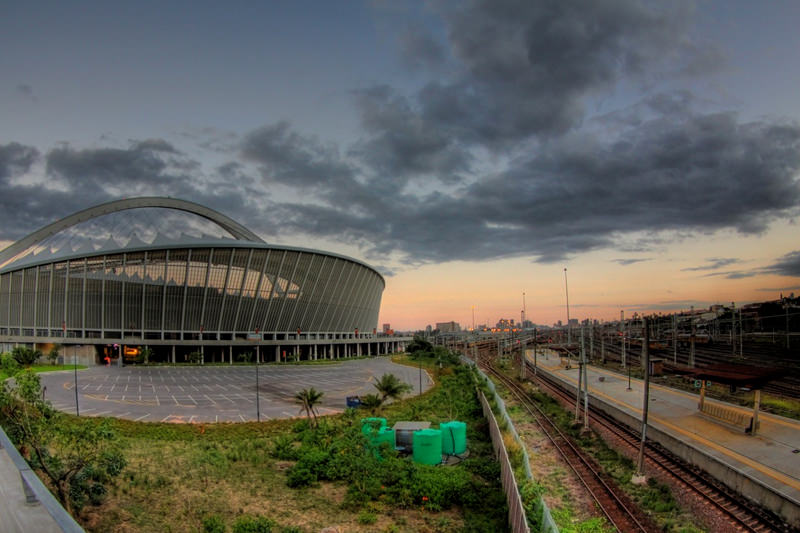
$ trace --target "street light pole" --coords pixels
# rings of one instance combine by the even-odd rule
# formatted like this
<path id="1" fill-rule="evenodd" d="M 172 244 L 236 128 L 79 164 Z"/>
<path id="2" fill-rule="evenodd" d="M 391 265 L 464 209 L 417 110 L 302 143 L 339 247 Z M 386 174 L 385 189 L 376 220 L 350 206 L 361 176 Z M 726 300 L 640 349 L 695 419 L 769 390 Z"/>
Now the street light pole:
<path id="1" fill-rule="evenodd" d="M 75 392 L 76 412 L 76 416 L 80 416 L 79 409 L 78 390 L 77 367 L 77 351 L 74 351 L 74 383 Z M 73 347 L 74 350 L 76 349 Z"/>
<path id="2" fill-rule="evenodd" d="M 571 334 L 570 319 L 569 306 L 568 285 L 567 272 L 567 268 L 564 268 L 565 287 L 566 301 L 567 324 L 568 340 L 568 344 L 571 344 Z"/>
<path id="3" fill-rule="evenodd" d="M 259 362 L 257 356 L 255 371 L 256 369 L 256 395 L 257 417 L 257 421 L 260 422 L 260 403 L 259 380 Z"/>

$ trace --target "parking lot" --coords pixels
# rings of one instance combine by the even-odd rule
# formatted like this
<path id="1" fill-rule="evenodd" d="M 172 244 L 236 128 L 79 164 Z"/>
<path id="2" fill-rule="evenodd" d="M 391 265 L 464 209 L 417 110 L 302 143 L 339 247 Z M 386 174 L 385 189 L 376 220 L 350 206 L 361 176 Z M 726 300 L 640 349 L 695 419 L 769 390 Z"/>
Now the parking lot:
<path id="1" fill-rule="evenodd" d="M 375 393 L 374 381 L 385 373 L 391 373 L 413 386 L 413 394 L 419 394 L 421 377 L 423 392 L 431 386 L 432 380 L 423 370 L 392 363 L 386 356 L 328 364 L 299 365 L 224 366 L 161 366 L 95 367 L 77 372 L 78 409 L 81 416 L 106 416 L 141 421 L 187 423 L 212 422 L 240 422 L 257 420 L 259 411 L 261 420 L 301 416 L 300 407 L 293 398 L 298 391 L 312 387 L 325 393 L 318 410 L 321 415 L 344 411 L 347 396 Z M 76 414 L 75 380 L 72 371 L 40 374 L 47 398 L 58 410 Z"/>

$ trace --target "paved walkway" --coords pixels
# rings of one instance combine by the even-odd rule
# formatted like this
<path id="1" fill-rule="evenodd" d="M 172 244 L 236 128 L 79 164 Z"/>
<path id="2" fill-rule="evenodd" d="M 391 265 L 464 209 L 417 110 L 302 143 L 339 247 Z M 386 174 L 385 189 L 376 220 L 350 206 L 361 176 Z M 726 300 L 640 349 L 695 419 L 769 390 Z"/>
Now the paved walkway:
<path id="1" fill-rule="evenodd" d="M 795 505 L 800 507 L 800 421 L 764 413 L 759 414 L 760 428 L 756 436 L 751 436 L 710 419 L 698 411 L 699 396 L 682 391 L 655 385 L 651 383 L 648 422 L 650 426 L 667 433 L 770 488 Z M 600 398 L 641 421 L 643 399 L 643 381 L 631 379 L 631 390 L 628 390 L 628 377 L 623 375 L 589 365 L 588 374 L 590 398 Z M 578 374 L 577 364 L 567 371 L 562 367 L 558 355 L 538 356 L 538 367 L 577 388 Z M 751 415 L 752 410 L 706 398 L 706 402 L 717 404 Z"/>
<path id="2" fill-rule="evenodd" d="M 81 416 L 107 416 L 140 421 L 173 422 L 239 422 L 257 420 L 257 401 L 262 420 L 296 417 L 301 414 L 292 397 L 300 390 L 312 387 L 325 393 L 319 411 L 322 415 L 342 412 L 346 406 L 346 396 L 376 393 L 372 385 L 383 373 L 390 373 L 413 386 L 415 394 L 419 392 L 420 374 L 419 369 L 392 363 L 387 356 L 327 364 L 283 365 L 259 365 L 258 370 L 258 396 L 256 392 L 256 366 L 162 366 L 94 367 L 77 373 L 78 385 L 78 405 Z M 42 383 L 46 388 L 46 398 L 59 410 L 76 413 L 74 373 L 66 371 L 41 374 Z M 422 391 L 427 390 L 432 384 L 431 378 L 422 371 Z"/>
<path id="3" fill-rule="evenodd" d="M 45 508 L 40 503 L 32 504 L 27 504 L 19 471 L 7 452 L 4 448 L 0 448 L 0 530 L 4 533 L 59 533 L 63 531 L 56 523 Z"/>

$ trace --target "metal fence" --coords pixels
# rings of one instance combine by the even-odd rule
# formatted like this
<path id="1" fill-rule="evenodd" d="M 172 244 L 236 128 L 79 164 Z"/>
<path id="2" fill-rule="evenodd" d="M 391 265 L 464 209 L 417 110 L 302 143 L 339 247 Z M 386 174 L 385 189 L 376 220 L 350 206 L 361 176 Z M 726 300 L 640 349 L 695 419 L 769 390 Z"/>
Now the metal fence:
<path id="1" fill-rule="evenodd" d="M 479 395 L 484 415 L 489 420 L 491 437 L 495 451 L 501 463 L 501 482 L 506 493 L 509 507 L 509 522 L 514 533 L 521 531 L 530 532 L 526 515 L 514 474 L 496 417 L 483 393 L 479 390 Z M 513 438 L 521 448 L 526 480 L 532 480 L 528 453 L 507 412 L 503 401 L 497 393 L 495 385 L 475 364 L 472 360 L 462 355 L 461 359 L 462 363 L 472 366 L 480 378 L 489 388 L 492 392 L 495 404 Z M 539 533 L 559 533 L 559 529 L 552 517 L 549 508 L 540 495 L 536 504 L 536 510 L 541 509 L 541 515 Z M 516 524 L 521 519 L 524 524 L 524 529 Z"/>
<path id="2" fill-rule="evenodd" d="M 492 444 L 501 466 L 501 482 L 508 502 L 509 522 L 513 533 L 530 533 L 525 510 L 521 498 L 514 474 L 498 423 L 491 408 L 482 391 L 478 392 L 484 415 L 489 422 Z"/>
<path id="3" fill-rule="evenodd" d="M 27 505 L 33 505 L 40 503 L 52 517 L 56 525 L 65 533 L 85 533 L 83 529 L 55 498 L 20 454 L 1 426 L 0 429 L 0 448 L 5 449 L 20 474 L 21 482 L 26 498 Z M 2 526 L 2 520 L 0 520 L 0 529 Z"/>

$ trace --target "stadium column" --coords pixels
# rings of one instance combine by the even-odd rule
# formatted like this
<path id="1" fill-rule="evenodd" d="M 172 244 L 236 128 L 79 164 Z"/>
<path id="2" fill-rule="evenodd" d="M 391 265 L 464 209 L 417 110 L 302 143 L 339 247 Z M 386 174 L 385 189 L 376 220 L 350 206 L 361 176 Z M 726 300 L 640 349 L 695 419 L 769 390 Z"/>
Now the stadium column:
<path id="1" fill-rule="evenodd" d="M 232 365 L 233 361 L 233 346 L 231 345 L 229 345 L 229 364 Z"/>
<path id="2" fill-rule="evenodd" d="M 280 347 L 281 346 L 277 345 L 275 347 L 275 362 L 280 362 Z"/>
<path id="3" fill-rule="evenodd" d="M 176 346 L 173 344 L 171 348 L 171 360 L 172 364 L 175 364 L 176 362 Z"/>

